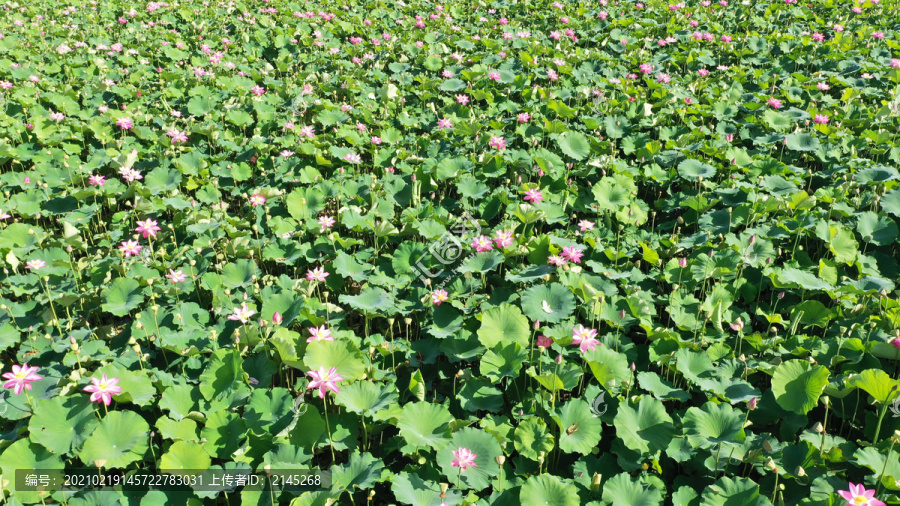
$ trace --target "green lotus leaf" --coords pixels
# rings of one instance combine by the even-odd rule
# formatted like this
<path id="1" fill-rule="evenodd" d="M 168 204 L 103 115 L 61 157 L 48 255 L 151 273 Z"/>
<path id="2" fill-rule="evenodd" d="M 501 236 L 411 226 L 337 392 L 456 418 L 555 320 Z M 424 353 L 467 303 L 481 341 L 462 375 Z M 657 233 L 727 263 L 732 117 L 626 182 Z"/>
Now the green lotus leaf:
<path id="1" fill-rule="evenodd" d="M 812 365 L 806 360 L 789 360 L 778 366 L 772 378 L 772 390 L 779 405 L 786 410 L 800 414 L 805 414 L 816 407 L 818 399 L 828 382 L 830 373 L 827 368 L 819 365 Z"/>
<path id="2" fill-rule="evenodd" d="M 78 455 L 79 459 L 86 464 L 104 468 L 124 468 L 136 461 L 143 459 L 148 449 L 150 427 L 142 416 L 130 411 L 110 411 L 100 422 L 97 427 L 86 441 Z"/>
<path id="3" fill-rule="evenodd" d="M 576 506 L 581 504 L 577 493 L 575 487 L 555 476 L 547 474 L 530 477 L 522 486 L 519 492 L 519 501 L 522 506 L 543 506 L 547 505 L 570 506 Z"/>

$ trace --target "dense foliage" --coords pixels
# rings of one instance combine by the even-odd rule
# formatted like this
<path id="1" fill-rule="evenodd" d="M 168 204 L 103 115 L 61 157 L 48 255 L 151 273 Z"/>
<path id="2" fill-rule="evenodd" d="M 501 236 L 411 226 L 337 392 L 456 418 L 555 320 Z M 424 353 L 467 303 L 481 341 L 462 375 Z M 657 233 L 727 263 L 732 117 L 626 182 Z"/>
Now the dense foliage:
<path id="1" fill-rule="evenodd" d="M 898 382 L 900 163 L 900 5 L 893 1 L 791 0 L 670 3 L 648 1 L 340 2 L 37 2 L 6 2 L 0 17 L 0 359 L 5 380 L 0 407 L 0 481 L 8 503 L 129 504 L 225 503 L 484 505 L 812 505 L 900 503 L 900 396 Z M 61 468 L 144 469 L 319 469 L 332 471 L 332 487 L 300 493 L 266 490 L 45 493 L 15 489 L 15 469 Z"/>

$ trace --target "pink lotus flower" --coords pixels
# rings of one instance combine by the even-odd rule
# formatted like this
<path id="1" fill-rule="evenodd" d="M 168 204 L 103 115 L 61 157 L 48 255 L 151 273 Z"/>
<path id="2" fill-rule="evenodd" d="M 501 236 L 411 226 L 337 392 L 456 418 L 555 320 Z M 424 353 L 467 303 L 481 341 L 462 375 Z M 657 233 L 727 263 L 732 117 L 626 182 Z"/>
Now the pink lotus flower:
<path id="1" fill-rule="evenodd" d="M 531 117 L 529 113 L 525 112 L 517 114 L 517 121 L 520 123 L 525 123 L 529 121 Z"/>
<path id="2" fill-rule="evenodd" d="M 587 350 L 593 351 L 600 341 L 596 339 L 597 333 L 598 333 L 596 329 L 588 329 L 581 325 L 576 326 L 578 327 L 573 327 L 573 340 L 572 344 L 579 345 L 581 353 L 586 353 Z"/>
<path id="3" fill-rule="evenodd" d="M 165 277 L 170 280 L 172 284 L 183 282 L 188 278 L 180 269 L 176 271 L 172 269 L 170 269 L 168 274 Z"/>
<path id="4" fill-rule="evenodd" d="M 253 207 L 257 207 L 266 203 L 266 199 L 262 194 L 257 193 L 249 197 L 249 202 Z"/>
<path id="5" fill-rule="evenodd" d="M 174 129 L 166 134 L 172 138 L 172 143 L 185 142 L 188 140 L 187 131 L 181 131 Z"/>
<path id="6" fill-rule="evenodd" d="M 249 322 L 249 320 L 256 312 L 255 310 L 251 310 L 246 303 L 243 303 L 241 307 L 237 307 L 233 308 L 233 314 L 228 316 L 228 319 L 234 321 L 239 321 L 245 324 Z"/>
<path id="7" fill-rule="evenodd" d="M 325 271 L 324 267 L 318 267 L 311 270 L 307 270 L 306 279 L 310 281 L 324 282 L 326 277 L 330 274 Z"/>
<path id="8" fill-rule="evenodd" d="M 900 59 L 896 58 L 892 58 L 889 65 L 892 68 L 900 68 Z"/>
<path id="9" fill-rule="evenodd" d="M 542 335 L 537 337 L 537 341 L 536 345 L 541 348 L 548 349 L 554 342 L 552 338 Z"/>
<path id="10" fill-rule="evenodd" d="M 830 120 L 830 119 L 827 115 L 817 114 L 814 119 L 814 122 L 818 124 L 827 124 Z"/>
<path id="11" fill-rule="evenodd" d="M 472 247 L 476 249 L 476 252 L 481 252 L 490 250 L 494 249 L 490 239 L 484 235 L 474 238 L 471 244 Z"/>
<path id="12" fill-rule="evenodd" d="M 550 255 L 548 258 L 548 264 L 558 266 L 562 266 L 566 264 L 567 263 L 566 259 L 560 256 L 556 255 Z"/>
<path id="13" fill-rule="evenodd" d="M 299 132 L 300 137 L 316 138 L 315 137 L 315 130 L 313 126 L 304 126 L 300 128 L 300 134 Z"/>
<path id="14" fill-rule="evenodd" d="M 335 225 L 336 221 L 335 219 L 326 215 L 322 215 L 318 220 L 318 224 L 321 226 L 320 233 L 324 232 Z"/>
<path id="15" fill-rule="evenodd" d="M 142 233 L 144 238 L 152 237 L 156 237 L 157 232 L 161 230 L 156 221 L 149 218 L 143 222 L 137 221 L 138 226 L 136 229 L 136 233 Z"/>
<path id="16" fill-rule="evenodd" d="M 489 73 L 489 79 L 495 81 L 499 81 L 501 77 L 499 73 L 495 71 L 493 71 Z"/>
<path id="17" fill-rule="evenodd" d="M 309 389 L 319 389 L 319 397 L 324 399 L 326 394 L 326 390 L 330 390 L 336 394 L 339 393 L 339 389 L 336 384 L 337 382 L 345 380 L 337 371 L 335 367 L 331 367 L 327 372 L 323 366 L 317 371 L 308 370 L 307 374 L 313 378 L 307 387 Z"/>
<path id="18" fill-rule="evenodd" d="M 307 340 L 307 344 L 316 341 L 334 341 L 334 337 L 331 335 L 332 331 L 328 329 L 323 325 L 319 327 L 313 327 L 308 329 L 311 335 Z"/>
<path id="19" fill-rule="evenodd" d="M 452 462 L 452 467 L 460 467 L 460 472 L 464 472 L 469 467 L 478 467 L 475 461 L 477 454 L 475 454 L 468 449 L 460 446 L 457 451 L 452 451 L 452 455 L 455 457 Z"/>
<path id="20" fill-rule="evenodd" d="M 709 75 L 709 70 L 705 69 L 706 68 L 702 68 L 698 70 L 698 74 L 704 77 Z"/>
<path id="21" fill-rule="evenodd" d="M 678 265 L 682 268 L 683 268 L 687 267 L 688 263 L 686 257 L 682 257 L 678 259 Z"/>
<path id="22" fill-rule="evenodd" d="M 465 105 L 469 103 L 469 98 L 467 95 L 463 94 L 458 94 L 456 97 L 457 104 L 458 103 L 462 105 Z"/>
<path id="23" fill-rule="evenodd" d="M 127 241 L 122 241 L 118 248 L 124 253 L 125 258 L 138 255 L 143 246 L 139 245 L 137 241 L 133 240 Z"/>
<path id="24" fill-rule="evenodd" d="M 894 338 L 894 339 L 889 342 L 897 349 L 900 349 L 900 338 Z"/>
<path id="25" fill-rule="evenodd" d="M 730 328 L 733 330 L 740 332 L 744 327 L 744 323 L 741 318 L 737 318 L 733 324 L 730 324 Z"/>
<path id="26" fill-rule="evenodd" d="M 30 270 L 37 270 L 42 268 L 46 266 L 46 261 L 39 259 L 34 259 L 26 262 L 26 267 Z"/>
<path id="27" fill-rule="evenodd" d="M 65 117 L 62 113 L 58 112 L 54 112 L 49 114 L 49 118 L 58 122 L 64 121 Z"/>
<path id="28" fill-rule="evenodd" d="M 877 31 L 873 33 L 872 36 L 875 39 L 884 39 L 885 34 L 883 32 Z"/>
<path id="29" fill-rule="evenodd" d="M 505 139 L 501 136 L 492 136 L 489 141 L 489 145 L 494 148 L 501 150 L 506 148 L 506 143 Z"/>
<path id="30" fill-rule="evenodd" d="M 251 90 L 252 93 L 258 96 L 260 96 L 265 93 L 265 89 L 259 85 L 255 85 Z"/>
<path id="31" fill-rule="evenodd" d="M 534 204 L 539 204 L 543 199 L 542 192 L 538 189 L 534 188 L 526 191 L 526 195 L 524 198 L 524 200 L 532 202 Z"/>
<path id="32" fill-rule="evenodd" d="M 493 240 L 498 248 L 505 248 L 511 245 L 514 241 L 514 236 L 512 231 L 498 231 L 495 236 Z"/>
<path id="33" fill-rule="evenodd" d="M 132 120 L 126 117 L 122 117 L 117 120 L 116 125 L 120 127 L 123 130 L 128 130 L 133 128 L 134 124 Z"/>
<path id="34" fill-rule="evenodd" d="M 356 164 L 357 163 L 361 163 L 361 158 L 358 154 L 351 152 L 344 156 L 343 159 L 345 161 Z"/>
<path id="35" fill-rule="evenodd" d="M 279 325 L 283 322 L 283 318 L 281 314 L 277 311 L 275 311 L 272 317 L 272 321 L 274 325 Z"/>
<path id="36" fill-rule="evenodd" d="M 838 493 L 844 500 L 848 501 L 845 506 L 886 506 L 885 503 L 875 498 L 876 489 L 867 490 L 863 484 L 856 485 L 851 482 L 849 485 L 849 491 L 840 490 Z"/>
<path id="37" fill-rule="evenodd" d="M 439 119 L 437 123 L 438 129 L 448 129 L 453 128 L 453 124 L 450 120 L 446 118 L 441 118 L 443 119 Z"/>
<path id="38" fill-rule="evenodd" d="M 584 255 L 580 248 L 576 246 L 565 246 L 561 255 L 562 257 L 566 259 L 575 263 L 580 263 L 581 259 Z"/>
<path id="39" fill-rule="evenodd" d="M 772 97 L 767 102 L 767 104 L 771 107 L 775 109 L 780 109 L 782 106 L 782 102 L 779 100 Z"/>
<path id="40" fill-rule="evenodd" d="M 122 392 L 122 388 L 118 386 L 119 378 L 110 378 L 104 373 L 101 379 L 94 377 L 90 378 L 93 384 L 86 387 L 83 390 L 92 394 L 90 398 L 90 402 L 103 402 L 106 406 L 110 405 L 113 394 L 118 394 Z"/>
<path id="41" fill-rule="evenodd" d="M 443 289 L 439 289 L 434 291 L 431 295 L 432 299 L 432 303 L 437 306 L 440 306 L 442 302 L 449 300 L 449 296 L 447 291 Z"/>
<path id="42" fill-rule="evenodd" d="M 382 143 L 382 139 L 380 137 L 376 136 L 372 136 L 371 139 L 372 144 L 379 145 Z"/>
<path id="43" fill-rule="evenodd" d="M 101 187 L 104 185 L 105 181 L 105 177 L 100 175 L 92 175 L 89 177 L 89 181 L 92 186 L 97 186 Z"/>
<path id="44" fill-rule="evenodd" d="M 652 73 L 653 69 L 653 66 L 649 64 L 645 63 L 640 65 L 639 69 L 641 73 L 648 74 Z"/>
<path id="45" fill-rule="evenodd" d="M 5 373 L 2 377 L 10 380 L 3 383 L 3 388 L 10 388 L 14 389 L 14 394 L 19 395 L 25 390 L 32 390 L 31 382 L 42 380 L 44 378 L 36 374 L 38 367 L 29 367 L 27 362 L 21 366 L 17 365 L 12 365 L 12 372 Z"/>
<path id="46" fill-rule="evenodd" d="M 594 229 L 595 223 L 587 220 L 583 220 L 578 223 L 578 225 L 580 228 L 581 232 L 585 232 Z"/>

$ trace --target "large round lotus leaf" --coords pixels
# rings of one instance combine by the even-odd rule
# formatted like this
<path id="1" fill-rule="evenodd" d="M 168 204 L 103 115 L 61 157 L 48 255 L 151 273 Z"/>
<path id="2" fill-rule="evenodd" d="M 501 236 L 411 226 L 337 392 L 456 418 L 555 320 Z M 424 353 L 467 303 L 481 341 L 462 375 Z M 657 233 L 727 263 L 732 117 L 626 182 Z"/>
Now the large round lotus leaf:
<path id="1" fill-rule="evenodd" d="M 204 470 L 208 469 L 211 463 L 211 459 L 202 446 L 197 443 L 184 441 L 175 441 L 162 456 L 160 460 L 160 469 L 171 470 Z"/>
<path id="2" fill-rule="evenodd" d="M 525 290 L 521 297 L 523 311 L 527 317 L 534 321 L 549 322 L 553 323 L 562 321 L 571 316 L 575 308 L 575 297 L 569 289 L 558 283 L 552 283 L 547 285 L 536 285 Z"/>
<path id="3" fill-rule="evenodd" d="M 745 438 L 743 430 L 744 417 L 742 413 L 734 410 L 730 405 L 707 402 L 701 408 L 693 407 L 688 409 L 683 419 L 683 425 L 684 433 L 692 447 L 706 449 L 711 448 L 721 443 L 739 443 Z"/>
<path id="4" fill-rule="evenodd" d="M 779 405 L 785 410 L 804 415 L 817 406 L 818 399 L 826 385 L 828 385 L 830 372 L 824 366 L 811 364 L 805 360 L 796 359 L 787 361 L 777 367 L 772 378 L 772 390 Z"/>
<path id="5" fill-rule="evenodd" d="M 50 496 L 48 492 L 26 491 L 17 491 L 15 485 L 16 470 L 55 469 L 64 469 L 65 465 L 60 457 L 52 453 L 42 446 L 25 439 L 20 439 L 4 449 L 0 457 L 0 489 L 12 492 L 14 497 L 23 503 L 30 504 L 42 502 L 42 497 Z"/>
<path id="6" fill-rule="evenodd" d="M 370 414 L 385 408 L 390 405 L 396 403 L 399 395 L 395 386 L 391 385 L 381 385 L 367 381 L 358 381 L 353 383 L 342 386 L 339 393 L 335 397 L 335 402 L 340 405 L 355 413 L 362 414 Z"/>
<path id="7" fill-rule="evenodd" d="M 785 139 L 785 146 L 789 149 L 800 151 L 814 151 L 820 148 L 820 142 L 812 135 L 808 133 L 794 133 L 786 136 Z"/>
<path id="8" fill-rule="evenodd" d="M 519 492 L 519 498 L 521 506 L 577 506 L 581 503 L 575 486 L 571 482 L 566 482 L 555 476 L 547 474 L 532 476 L 523 484 Z"/>
<path id="9" fill-rule="evenodd" d="M 586 455 L 600 443 L 603 426 L 601 420 L 594 415 L 588 402 L 576 398 L 557 408 L 552 414 L 552 418 L 556 422 L 559 433 L 559 446 L 562 451 L 569 453 L 578 453 Z"/>
<path id="10" fill-rule="evenodd" d="M 427 446 L 437 449 L 443 448 L 450 442 L 450 432 L 449 423 L 454 419 L 446 407 L 426 402 L 416 402 L 406 404 L 396 426 L 400 429 L 400 434 L 404 437 L 408 444 L 414 446 Z"/>
<path id="11" fill-rule="evenodd" d="M 81 446 L 97 425 L 98 421 L 94 410 L 95 406 L 89 401 L 89 397 L 85 395 L 63 397 L 59 396 L 48 399 L 42 399 L 35 402 L 34 414 L 29 421 L 29 432 L 31 440 L 42 445 L 54 453 L 68 455 Z"/>
<path id="12" fill-rule="evenodd" d="M 554 447 L 554 437 L 549 432 L 546 424 L 542 419 L 535 417 L 531 417 L 520 423 L 516 429 L 513 439 L 516 450 L 523 456 L 532 460 L 538 460 L 542 452 L 546 456 Z"/>
<path id="13" fill-rule="evenodd" d="M 384 466 L 382 461 L 374 457 L 371 453 L 366 452 L 364 453 L 353 453 L 346 464 L 339 465 L 332 467 L 332 490 L 336 492 L 347 490 L 361 489 L 365 490 L 369 489 L 378 481 Z"/>
<path id="14" fill-rule="evenodd" d="M 629 449 L 646 453 L 653 453 L 666 449 L 675 433 L 675 427 L 662 402 L 651 397 L 643 396 L 639 402 L 620 403 L 614 421 L 617 436 L 621 439 Z"/>
<path id="15" fill-rule="evenodd" d="M 337 373 L 344 379 L 336 384 L 339 389 L 344 382 L 354 381 L 361 379 L 365 376 L 365 364 L 361 352 L 351 341 L 344 339 L 338 339 L 333 341 L 314 341 L 308 345 L 303 361 L 308 369 L 318 371 L 322 368 L 328 370 L 333 367 L 337 369 Z"/>
<path id="16" fill-rule="evenodd" d="M 466 427 L 453 434 L 449 444 L 437 452 L 437 461 L 445 478 L 455 483 L 457 479 L 461 474 L 461 487 L 478 491 L 484 490 L 490 485 L 491 479 L 499 473 L 499 468 L 494 459 L 503 454 L 499 444 L 494 436 L 488 432 L 471 427 Z M 460 468 L 451 466 L 454 459 L 452 452 L 457 451 L 460 447 L 468 449 L 476 455 L 475 461 L 476 467 L 467 467 L 466 472 L 460 472 Z"/>
<path id="17" fill-rule="evenodd" d="M 850 386 L 862 389 L 877 401 L 883 405 L 896 396 L 895 393 L 899 383 L 882 370 L 874 369 L 867 369 L 849 379 L 847 382 Z"/>
<path id="18" fill-rule="evenodd" d="M 625 472 L 614 476 L 603 484 L 602 493 L 603 500 L 613 506 L 659 506 L 663 504 L 663 494 L 659 487 L 662 483 L 656 484 L 650 479 L 645 477 L 634 478 Z"/>
<path id="19" fill-rule="evenodd" d="M 712 166 L 695 159 L 687 159 L 678 164 L 678 174 L 684 178 L 692 181 L 700 178 L 709 179 L 716 175 L 716 169 Z"/>
<path id="20" fill-rule="evenodd" d="M 759 485 L 751 479 L 743 477 L 732 477 L 724 476 L 704 490 L 701 499 L 700 506 L 728 506 L 740 504 L 746 506 L 764 506 L 772 504 L 769 500 L 760 494 Z"/>
<path id="21" fill-rule="evenodd" d="M 267 434 L 274 436 L 279 436 L 290 427 L 293 417 L 294 400 L 287 389 L 278 387 L 270 390 L 262 389 L 255 389 L 247 401 L 246 407 L 242 418 L 248 428 L 258 435 Z"/>
<path id="22" fill-rule="evenodd" d="M 439 483 L 432 481 L 425 481 L 416 474 L 401 472 L 393 477 L 391 481 L 391 490 L 399 502 L 415 506 L 433 506 L 442 502 L 451 505 L 460 504 L 461 496 L 458 491 L 452 488 L 448 490 L 442 499 L 441 494 L 441 488 Z"/>
<path id="23" fill-rule="evenodd" d="M 499 343 L 516 343 L 524 348 L 528 347 L 531 336 L 531 331 L 528 321 L 519 308 L 508 303 L 504 303 L 488 310 L 483 313 L 480 327 L 478 331 L 478 339 L 485 347 L 492 348 Z"/>
<path id="24" fill-rule="evenodd" d="M 143 417 L 131 411 L 111 411 L 105 416 L 85 443 L 78 456 L 85 464 L 106 468 L 123 468 L 134 462 L 143 458 L 148 448 L 149 434 L 149 426 Z"/>
<path id="25" fill-rule="evenodd" d="M 140 284 L 137 280 L 130 278 L 117 278 L 110 283 L 102 292 L 101 297 L 103 302 L 102 306 L 103 310 L 117 316 L 125 316 L 132 310 L 138 307 L 144 300 L 144 296 Z"/>
<path id="26" fill-rule="evenodd" d="M 562 134 L 557 138 L 557 142 L 561 151 L 568 156 L 577 160 L 583 160 L 588 157 L 591 151 L 590 143 L 588 139 L 585 135 L 575 131 L 569 131 Z"/>

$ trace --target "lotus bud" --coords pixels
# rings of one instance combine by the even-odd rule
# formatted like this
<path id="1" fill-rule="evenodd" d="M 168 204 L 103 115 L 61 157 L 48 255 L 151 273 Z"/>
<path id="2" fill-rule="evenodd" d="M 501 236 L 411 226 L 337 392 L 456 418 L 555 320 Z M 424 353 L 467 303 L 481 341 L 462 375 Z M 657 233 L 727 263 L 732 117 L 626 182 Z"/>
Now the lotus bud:
<path id="1" fill-rule="evenodd" d="M 751 410 L 755 410 L 757 407 L 758 403 L 758 399 L 759 398 L 755 397 L 748 402 L 748 408 Z"/>
<path id="2" fill-rule="evenodd" d="M 595 472 L 593 475 L 590 487 L 591 493 L 598 493 L 600 490 L 600 486 L 602 478 L 601 474 Z"/>
<path id="3" fill-rule="evenodd" d="M 891 343 L 896 349 L 900 349 L 900 338 L 894 338 L 891 342 Z"/>
<path id="4" fill-rule="evenodd" d="M 825 432 L 825 428 L 821 422 L 816 422 L 817 423 L 813 426 L 813 430 L 817 433 L 821 434 Z"/>
<path id="5" fill-rule="evenodd" d="M 772 452 L 773 450 L 773 448 L 771 444 L 768 440 L 765 440 L 762 445 L 764 450 L 767 452 Z"/>
<path id="6" fill-rule="evenodd" d="M 625 315 L 625 310 L 621 310 L 619 313 L 619 317 L 620 319 L 624 319 Z"/>
<path id="7" fill-rule="evenodd" d="M 556 358 L 555 360 L 557 365 L 563 364 L 562 363 L 562 356 L 560 353 Z"/>
<path id="8" fill-rule="evenodd" d="M 822 396 L 820 399 L 822 403 L 826 408 L 830 406 L 830 397 L 828 396 Z"/>
<path id="9" fill-rule="evenodd" d="M 900 443 L 900 430 L 895 430 L 892 436 L 892 442 L 896 444 L 896 443 Z"/>
<path id="10" fill-rule="evenodd" d="M 276 311 L 273 315 L 272 317 L 272 321 L 275 325 L 279 325 L 283 322 L 283 318 L 281 314 L 280 313 Z"/>
<path id="11" fill-rule="evenodd" d="M 500 455 L 494 458 L 495 462 L 500 466 L 504 465 L 506 458 L 504 455 Z"/>
<path id="12" fill-rule="evenodd" d="M 774 461 L 770 456 L 765 462 L 765 466 L 773 472 L 777 472 L 777 467 Z"/>
<path id="13" fill-rule="evenodd" d="M 681 257 L 678 261 L 678 263 L 681 268 L 685 268 L 687 265 L 687 261 L 686 257 Z"/>
<path id="14" fill-rule="evenodd" d="M 633 372 L 636 371 L 636 365 L 633 361 L 630 366 L 630 370 Z"/>
<path id="15" fill-rule="evenodd" d="M 795 470 L 793 474 L 798 477 L 802 477 L 806 476 L 806 473 L 802 466 L 798 466 Z"/>
<path id="16" fill-rule="evenodd" d="M 540 320 L 536 320 L 534 323 L 534 329 L 537 330 L 540 328 Z M 899 338 L 898 340 L 900 340 Z"/>
<path id="17" fill-rule="evenodd" d="M 783 299 L 785 295 L 785 293 L 786 292 L 782 291 L 776 296 L 780 299 Z"/>

